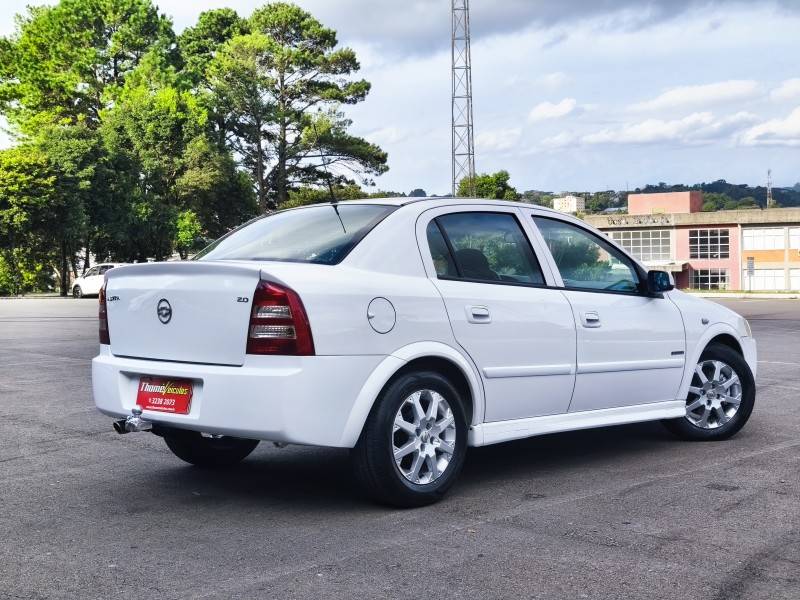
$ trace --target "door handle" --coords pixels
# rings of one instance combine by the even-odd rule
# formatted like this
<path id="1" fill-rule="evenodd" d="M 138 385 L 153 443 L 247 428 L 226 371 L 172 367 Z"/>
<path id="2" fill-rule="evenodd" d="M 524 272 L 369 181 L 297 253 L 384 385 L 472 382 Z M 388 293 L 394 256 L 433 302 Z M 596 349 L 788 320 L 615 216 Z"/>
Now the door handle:
<path id="1" fill-rule="evenodd" d="M 601 321 L 599 313 L 596 311 L 588 311 L 581 314 L 583 327 L 592 328 L 596 328 L 601 326 Z"/>
<path id="2" fill-rule="evenodd" d="M 467 320 L 472 323 L 491 323 L 491 315 L 488 307 L 484 306 L 467 306 L 466 309 Z"/>

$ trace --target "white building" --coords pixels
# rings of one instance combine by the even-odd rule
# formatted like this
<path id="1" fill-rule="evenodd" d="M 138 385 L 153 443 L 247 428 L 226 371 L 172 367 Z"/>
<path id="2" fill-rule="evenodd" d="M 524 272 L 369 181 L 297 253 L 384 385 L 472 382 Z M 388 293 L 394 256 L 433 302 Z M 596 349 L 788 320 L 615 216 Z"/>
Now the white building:
<path id="1" fill-rule="evenodd" d="M 572 195 L 566 195 L 568 196 L 558 197 L 553 199 L 553 208 L 561 212 L 570 213 L 585 212 L 585 198 Z"/>

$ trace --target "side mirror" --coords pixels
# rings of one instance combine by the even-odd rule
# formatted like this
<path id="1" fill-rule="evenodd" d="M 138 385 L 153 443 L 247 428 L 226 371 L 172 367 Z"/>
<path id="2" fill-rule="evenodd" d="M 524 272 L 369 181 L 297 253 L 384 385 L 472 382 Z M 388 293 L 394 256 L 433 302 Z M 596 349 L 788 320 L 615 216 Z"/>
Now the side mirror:
<path id="1" fill-rule="evenodd" d="M 653 294 L 657 294 L 668 291 L 675 289 L 674 282 L 670 274 L 665 271 L 652 270 L 648 272 L 647 279 L 648 291 Z"/>

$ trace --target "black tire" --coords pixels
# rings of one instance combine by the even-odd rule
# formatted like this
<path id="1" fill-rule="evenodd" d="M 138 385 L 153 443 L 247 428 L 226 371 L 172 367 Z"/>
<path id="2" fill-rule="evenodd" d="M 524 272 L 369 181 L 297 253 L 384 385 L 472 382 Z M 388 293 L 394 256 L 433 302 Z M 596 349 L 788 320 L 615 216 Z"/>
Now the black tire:
<path id="1" fill-rule="evenodd" d="M 160 432 L 166 444 L 174 455 L 186 462 L 199 467 L 214 468 L 230 466 L 238 463 L 245 459 L 257 446 L 260 441 L 225 436 L 217 438 L 203 437 L 200 433 L 191 431 L 176 431 L 170 432 Z"/>
<path id="2" fill-rule="evenodd" d="M 716 344 L 711 344 L 701 354 L 700 361 L 717 360 L 729 364 L 737 374 L 741 383 L 742 398 L 737 411 L 727 422 L 713 429 L 706 429 L 692 423 L 688 417 L 684 417 L 661 421 L 667 429 L 680 438 L 691 441 L 715 441 L 727 439 L 739 432 L 749 419 L 755 404 L 755 383 L 751 370 L 741 354 L 727 346 Z"/>
<path id="3" fill-rule="evenodd" d="M 73 289 L 73 297 L 77 299 L 79 299 L 83 297 L 83 293 L 81 288 L 79 287 L 81 286 L 75 286 Z"/>
<path id="4" fill-rule="evenodd" d="M 438 373 L 425 371 L 400 375 L 382 391 L 367 419 L 358 442 L 351 452 L 351 462 L 357 481 L 368 496 L 380 503 L 402 508 L 419 507 L 440 501 L 456 480 L 462 468 L 466 452 L 468 429 L 463 398 L 449 380 Z M 435 480 L 425 484 L 413 483 L 404 476 L 395 462 L 393 449 L 394 419 L 406 399 L 414 393 L 423 390 L 430 390 L 438 393 L 445 399 L 452 412 L 455 429 L 454 451 L 448 465 Z"/>

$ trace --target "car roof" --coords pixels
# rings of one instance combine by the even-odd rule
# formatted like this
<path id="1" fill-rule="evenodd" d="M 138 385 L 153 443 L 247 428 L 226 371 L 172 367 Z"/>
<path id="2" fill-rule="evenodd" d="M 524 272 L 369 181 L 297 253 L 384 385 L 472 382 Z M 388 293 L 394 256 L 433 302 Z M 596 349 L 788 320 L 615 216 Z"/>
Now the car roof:
<path id="1" fill-rule="evenodd" d="M 511 207 L 527 206 L 563 216 L 561 212 L 545 207 L 520 201 L 498 200 L 475 198 L 447 197 L 426 197 L 422 198 L 412 197 L 388 197 L 386 198 L 378 198 L 338 201 L 339 205 L 384 205 L 401 207 L 411 205 L 417 205 L 426 209 L 440 206 L 467 205 L 473 204 L 482 206 L 491 205 Z M 319 206 L 317 204 L 307 206 Z"/>

